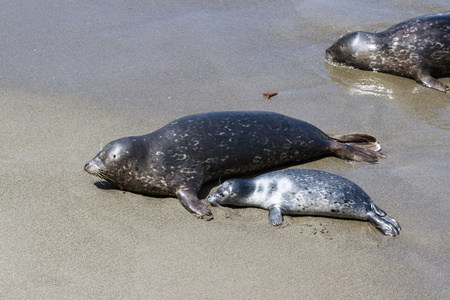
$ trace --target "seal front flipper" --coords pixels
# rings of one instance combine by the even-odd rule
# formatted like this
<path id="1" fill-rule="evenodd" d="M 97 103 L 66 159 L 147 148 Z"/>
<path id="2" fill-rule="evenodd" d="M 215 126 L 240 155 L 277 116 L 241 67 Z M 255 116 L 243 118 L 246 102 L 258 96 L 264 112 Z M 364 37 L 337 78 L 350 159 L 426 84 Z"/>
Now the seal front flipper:
<path id="1" fill-rule="evenodd" d="M 208 207 L 203 203 L 199 200 L 195 189 L 181 189 L 176 192 L 177 197 L 184 208 L 193 213 L 204 219 L 209 220 L 213 219 L 212 213 Z"/>
<path id="2" fill-rule="evenodd" d="M 415 80 L 419 83 L 427 87 L 443 92 L 449 92 L 449 87 L 443 84 L 433 77 L 426 71 L 422 69 L 419 69 L 415 77 Z"/>
<path id="3" fill-rule="evenodd" d="M 273 226 L 277 226 L 282 224 L 283 220 L 282 212 L 280 207 L 275 205 L 272 205 L 269 209 L 269 220 Z"/>

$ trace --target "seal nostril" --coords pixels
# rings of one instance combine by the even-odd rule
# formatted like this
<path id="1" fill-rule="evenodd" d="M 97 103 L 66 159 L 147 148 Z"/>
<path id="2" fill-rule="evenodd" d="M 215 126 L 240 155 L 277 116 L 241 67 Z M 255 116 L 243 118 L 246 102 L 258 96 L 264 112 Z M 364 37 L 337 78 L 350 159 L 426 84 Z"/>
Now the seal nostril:
<path id="1" fill-rule="evenodd" d="M 326 58 L 329 59 L 334 59 L 332 50 L 329 48 L 326 50 Z"/>

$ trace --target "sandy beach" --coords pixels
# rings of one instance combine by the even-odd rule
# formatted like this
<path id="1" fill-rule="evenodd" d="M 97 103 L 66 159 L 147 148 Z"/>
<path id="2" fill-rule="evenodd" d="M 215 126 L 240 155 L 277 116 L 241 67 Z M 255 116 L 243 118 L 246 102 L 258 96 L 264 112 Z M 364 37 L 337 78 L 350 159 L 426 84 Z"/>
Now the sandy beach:
<path id="1" fill-rule="evenodd" d="M 245 4 L 228 1 L 198 2 L 129 1 L 113 4 L 74 1 L 68 4 L 19 1 L 1 4 L 0 83 L 1 150 L 0 201 L 0 299 L 345 299 L 446 299 L 450 294 L 449 179 L 450 173 L 450 96 L 419 86 L 411 79 L 345 68 L 325 61 L 325 49 L 343 34 L 354 30 L 378 31 L 415 16 L 448 10 L 448 1 L 430 0 L 426 5 L 407 0 L 370 2 L 360 7 L 350 0 L 332 6 L 314 1 L 293 1 L 278 3 L 253 1 Z M 108 142 L 124 136 L 146 134 L 179 117 L 196 113 L 224 110 L 260 110 L 277 112 L 309 122 L 329 133 L 365 132 L 377 136 L 388 158 L 374 165 L 327 158 L 296 166 L 330 172 L 348 178 L 362 187 L 378 205 L 401 224 L 403 230 L 398 238 L 383 237 L 369 222 L 313 217 L 285 217 L 283 227 L 271 227 L 265 210 L 253 208 L 212 208 L 214 220 L 200 220 L 186 211 L 176 198 L 152 197 L 121 191 L 111 186 L 98 184 L 82 167 Z M 219 182 L 210 182 L 199 192 L 202 199 L 218 187 Z M 268 101 L 261 96 L 264 91 L 279 92 Z M 450 86 L 449 77 L 439 80 Z"/>

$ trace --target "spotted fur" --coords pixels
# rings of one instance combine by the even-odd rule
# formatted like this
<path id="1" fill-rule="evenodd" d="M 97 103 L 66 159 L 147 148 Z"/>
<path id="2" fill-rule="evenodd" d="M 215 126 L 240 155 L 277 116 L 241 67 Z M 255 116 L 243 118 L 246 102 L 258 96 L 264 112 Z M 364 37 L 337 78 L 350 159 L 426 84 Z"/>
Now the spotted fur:
<path id="1" fill-rule="evenodd" d="M 378 207 L 364 190 L 349 180 L 334 174 L 316 170 L 298 169 L 290 169 L 263 174 L 251 179 L 231 179 L 226 181 L 214 192 L 208 197 L 208 201 L 213 205 L 253 206 L 269 210 L 269 220 L 275 227 L 283 222 L 282 214 L 295 215 L 324 216 L 368 221 L 372 224 L 382 233 L 389 236 L 397 236 L 400 232 L 401 228 L 397 221 L 388 215 Z"/>

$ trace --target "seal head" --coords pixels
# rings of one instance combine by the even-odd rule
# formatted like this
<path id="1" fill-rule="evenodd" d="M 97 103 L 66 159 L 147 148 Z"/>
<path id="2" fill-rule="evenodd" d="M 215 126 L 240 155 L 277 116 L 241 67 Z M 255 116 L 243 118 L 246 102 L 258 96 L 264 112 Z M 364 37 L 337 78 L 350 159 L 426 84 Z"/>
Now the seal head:
<path id="1" fill-rule="evenodd" d="M 241 179 L 230 179 L 221 184 L 220 186 L 216 191 L 208 196 L 208 202 L 214 206 L 231 205 L 238 203 L 242 203 L 238 199 L 248 199 L 253 193 L 255 189 L 254 181 L 245 180 Z"/>
<path id="2" fill-rule="evenodd" d="M 341 38 L 332 46 L 326 50 L 327 58 L 339 62 L 361 69 L 372 70 L 372 66 L 376 60 L 376 53 L 380 46 L 377 43 L 376 37 L 373 33 L 358 31 L 349 34 Z"/>
<path id="3" fill-rule="evenodd" d="M 90 161 L 86 163 L 84 168 L 86 172 L 97 177 L 98 179 L 102 179 L 116 185 L 121 189 L 129 183 L 130 179 L 136 176 L 136 172 L 140 169 L 140 166 L 145 159 L 145 147 L 139 139 L 134 137 L 127 137 L 109 143 Z M 127 181 L 123 179 L 128 178 Z"/>

